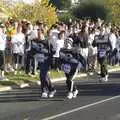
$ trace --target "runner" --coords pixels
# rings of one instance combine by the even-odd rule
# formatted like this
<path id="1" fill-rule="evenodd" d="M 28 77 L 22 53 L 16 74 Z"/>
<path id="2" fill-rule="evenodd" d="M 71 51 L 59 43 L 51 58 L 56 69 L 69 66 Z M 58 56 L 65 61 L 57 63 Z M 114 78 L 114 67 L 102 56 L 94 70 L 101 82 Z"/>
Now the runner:
<path id="1" fill-rule="evenodd" d="M 54 96 L 56 92 L 56 91 L 52 85 L 49 75 L 48 71 L 49 73 L 51 63 L 52 57 L 55 52 L 53 49 L 52 45 L 50 44 L 48 40 L 42 40 L 42 37 L 40 33 L 41 33 L 41 29 L 38 29 L 38 38 L 34 39 L 31 44 L 31 55 L 34 55 L 35 58 L 37 63 L 38 63 L 38 67 L 40 68 L 40 78 L 41 84 L 42 94 L 41 96 L 42 98 L 46 98 L 50 97 L 50 98 L 54 97 Z"/>
<path id="2" fill-rule="evenodd" d="M 97 52 L 98 50 L 97 54 L 98 62 L 100 65 L 100 75 L 101 79 L 100 77 L 100 83 L 102 81 L 107 82 L 108 80 L 108 76 L 107 61 L 107 53 L 111 46 L 109 39 L 109 35 L 104 33 L 103 29 L 101 29 L 100 34 L 95 36 L 95 40 L 93 42 L 93 47 L 96 47 L 97 45 Z"/>

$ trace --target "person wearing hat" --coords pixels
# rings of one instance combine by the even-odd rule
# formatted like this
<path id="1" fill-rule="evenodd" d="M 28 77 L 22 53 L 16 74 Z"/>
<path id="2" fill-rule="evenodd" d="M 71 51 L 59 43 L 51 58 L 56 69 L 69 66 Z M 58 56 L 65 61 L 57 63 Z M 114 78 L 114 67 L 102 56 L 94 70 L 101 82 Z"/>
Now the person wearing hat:
<path id="1" fill-rule="evenodd" d="M 4 75 L 5 59 L 5 55 L 4 52 L 5 54 L 6 42 L 6 35 L 4 33 L 4 24 L 0 23 L 0 80 L 7 80 Z"/>

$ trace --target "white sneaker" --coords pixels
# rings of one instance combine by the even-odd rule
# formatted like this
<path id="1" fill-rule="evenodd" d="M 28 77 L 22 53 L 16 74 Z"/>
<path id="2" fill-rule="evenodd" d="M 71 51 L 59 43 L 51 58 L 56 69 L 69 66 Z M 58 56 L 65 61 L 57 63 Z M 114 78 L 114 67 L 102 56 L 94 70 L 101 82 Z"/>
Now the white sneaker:
<path id="1" fill-rule="evenodd" d="M 9 68 L 11 72 L 12 72 L 16 71 L 11 67 Z"/>
<path id="2" fill-rule="evenodd" d="M 56 92 L 56 90 L 53 90 L 53 91 L 49 93 L 49 98 L 53 98 Z"/>
<path id="3" fill-rule="evenodd" d="M 99 82 L 104 82 L 105 81 L 105 77 L 101 77 L 99 80 Z"/>
<path id="4" fill-rule="evenodd" d="M 14 71 L 14 75 L 17 75 L 17 71 Z"/>
<path id="5" fill-rule="evenodd" d="M 107 75 L 104 77 L 100 78 L 100 82 L 108 82 L 108 75 Z"/>
<path id="6" fill-rule="evenodd" d="M 30 73 L 28 75 L 33 78 L 36 76 Z"/>
<path id="7" fill-rule="evenodd" d="M 68 99 L 72 99 L 73 97 L 73 93 L 71 92 L 69 92 L 67 97 Z"/>
<path id="8" fill-rule="evenodd" d="M 73 98 L 76 98 L 78 94 L 78 90 L 75 90 L 73 93 Z"/>
<path id="9" fill-rule="evenodd" d="M 36 72 L 35 71 L 35 75 L 38 75 L 40 73 Z"/>
<path id="10" fill-rule="evenodd" d="M 43 98 L 48 98 L 48 93 L 47 92 L 43 92 L 41 96 Z"/>
<path id="11" fill-rule="evenodd" d="M 108 75 L 106 75 L 104 81 L 107 82 L 108 82 Z"/>

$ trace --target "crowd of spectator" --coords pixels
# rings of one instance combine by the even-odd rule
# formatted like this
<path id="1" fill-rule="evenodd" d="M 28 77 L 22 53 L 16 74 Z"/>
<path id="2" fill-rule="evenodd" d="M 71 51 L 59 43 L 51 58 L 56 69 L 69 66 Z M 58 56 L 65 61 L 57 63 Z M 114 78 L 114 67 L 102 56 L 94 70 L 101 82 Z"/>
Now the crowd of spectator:
<path id="1" fill-rule="evenodd" d="M 109 40 L 111 44 L 107 58 L 108 58 L 108 64 L 113 65 L 119 65 L 120 63 L 120 26 L 112 24 L 113 23 L 105 23 L 103 20 L 99 19 L 95 21 L 88 19 L 83 20 L 73 21 L 70 19 L 68 23 L 66 24 L 62 22 L 59 22 L 51 26 L 51 28 L 48 28 L 47 24 L 40 20 L 36 21 L 36 24 L 33 24 L 29 21 L 25 20 L 17 21 L 11 18 L 9 18 L 7 22 L 2 23 L 4 22 L 1 21 L 0 26 L 0 58 L 1 80 L 5 80 L 4 73 L 5 72 L 14 72 L 14 74 L 16 74 L 22 70 L 24 70 L 27 74 L 31 75 L 35 75 L 37 69 L 34 58 L 30 61 L 31 57 L 29 53 L 31 49 L 31 41 L 36 38 L 38 38 L 41 40 L 49 40 L 52 44 L 53 45 L 56 52 L 53 56 L 53 62 L 52 67 L 58 71 L 59 73 L 59 52 L 61 48 L 65 47 L 69 48 L 74 47 L 78 47 L 78 48 L 85 61 L 84 71 L 93 71 L 96 69 L 97 65 L 97 47 L 92 47 L 92 43 L 94 40 L 95 35 L 103 34 L 101 35 L 108 34 L 109 36 Z"/>

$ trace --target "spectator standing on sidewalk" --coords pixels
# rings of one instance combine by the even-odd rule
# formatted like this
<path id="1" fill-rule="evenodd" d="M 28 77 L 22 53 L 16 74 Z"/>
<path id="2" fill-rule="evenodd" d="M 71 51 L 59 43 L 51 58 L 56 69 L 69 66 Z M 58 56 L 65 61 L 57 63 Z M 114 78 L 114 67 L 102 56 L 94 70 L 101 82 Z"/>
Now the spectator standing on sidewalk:
<path id="1" fill-rule="evenodd" d="M 117 50 L 117 56 L 119 66 L 120 64 L 120 28 L 118 31 L 117 42 L 117 46 L 116 44 Z"/>
<path id="2" fill-rule="evenodd" d="M 115 33 L 115 31 L 112 27 L 110 33 L 109 38 L 111 45 L 112 49 L 111 50 L 111 56 L 110 58 L 111 60 L 110 59 L 111 63 L 110 61 L 111 65 L 115 65 L 116 63 L 116 59 L 117 51 L 116 46 L 117 48 L 116 44 L 117 46 L 117 37 Z"/>
<path id="3" fill-rule="evenodd" d="M 22 32 L 22 27 L 20 23 L 17 28 L 17 33 L 13 36 L 11 41 L 12 45 L 13 58 L 14 62 L 14 66 L 15 72 L 13 73 L 17 74 L 17 71 L 20 70 L 21 70 L 22 65 L 22 61 L 24 54 L 24 48 L 25 40 L 25 36 Z"/>
<path id="4" fill-rule="evenodd" d="M 6 24 L 6 28 L 7 40 L 7 44 L 5 52 L 6 62 L 6 69 L 5 67 L 6 72 L 13 72 L 14 70 L 12 64 L 13 60 L 12 62 L 12 56 L 13 58 L 12 54 L 12 50 L 11 41 L 13 36 L 16 32 L 16 27 L 17 27 L 15 23 L 15 20 L 13 18 L 9 18 Z"/>
<path id="5" fill-rule="evenodd" d="M 81 55 L 84 57 L 85 61 L 85 71 L 89 70 L 88 69 L 88 32 L 86 32 L 86 26 L 83 26 L 81 29 L 81 30 L 78 35 L 78 39 L 80 44 L 81 51 Z"/>
<path id="6" fill-rule="evenodd" d="M 7 77 L 6 79 L 4 75 L 5 69 L 5 55 L 6 41 L 7 43 L 6 39 L 6 35 L 4 33 L 4 26 L 1 22 L 0 27 L 0 80 L 7 80 Z"/>
<path id="7" fill-rule="evenodd" d="M 55 49 L 56 52 L 55 53 L 53 56 L 53 57 L 55 64 L 54 62 L 54 67 L 58 72 L 60 67 L 59 65 L 60 62 L 59 59 L 60 54 L 59 56 L 60 49 L 64 47 L 65 37 L 65 31 L 61 31 L 58 35 L 58 39 L 56 40 Z"/>
<path id="8" fill-rule="evenodd" d="M 35 66 L 33 56 L 32 57 L 30 53 L 31 47 L 31 41 L 36 38 L 37 38 L 37 32 L 38 26 L 36 26 L 36 27 L 33 31 L 33 27 L 31 23 L 27 23 L 27 30 L 25 36 L 25 73 L 30 75 L 31 77 L 34 73 L 34 70 Z"/>
<path id="9" fill-rule="evenodd" d="M 95 34 L 95 30 L 96 29 L 92 28 L 89 33 L 88 41 L 89 45 L 88 50 L 88 67 L 90 71 L 94 71 L 97 64 L 97 47 L 93 47 L 92 44 L 94 40 Z"/>

